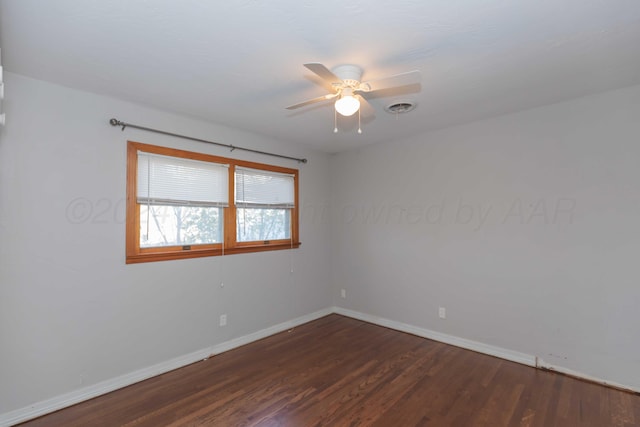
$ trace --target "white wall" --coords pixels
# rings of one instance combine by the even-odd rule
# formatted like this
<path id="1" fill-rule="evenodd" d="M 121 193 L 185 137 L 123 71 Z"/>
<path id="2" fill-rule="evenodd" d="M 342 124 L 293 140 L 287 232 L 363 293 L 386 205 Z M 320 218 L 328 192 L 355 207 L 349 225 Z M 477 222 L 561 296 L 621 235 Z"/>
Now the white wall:
<path id="1" fill-rule="evenodd" d="M 426 134 L 412 139 L 342 153 L 332 158 L 332 262 L 335 303 L 343 308 L 543 358 L 548 364 L 640 389 L 640 262 L 640 85 L 567 102 Z M 447 308 L 447 320 L 437 318 L 440 305 Z M 346 301 L 339 297 L 342 287 L 348 292 Z"/>
<path id="2" fill-rule="evenodd" d="M 328 222 L 315 217 L 312 207 L 327 206 L 329 198 L 328 156 L 297 146 L 288 145 L 254 135 L 11 74 L 5 72 L 7 125 L 0 132 L 0 410 L 1 414 L 220 343 L 331 306 L 328 266 Z M 301 249 L 131 265 L 125 265 L 124 199 L 125 198 L 126 139 L 299 168 L 302 202 Z M 307 165 L 236 151 L 231 153 L 219 147 L 127 129 L 123 132 L 107 124 L 111 117 L 147 126 L 231 144 L 310 159 Z M 218 328 L 218 315 L 227 313 L 229 326 Z"/>
<path id="3" fill-rule="evenodd" d="M 640 86 L 611 92 L 332 156 L 209 123 L 178 116 L 5 73 L 7 126 L 0 131 L 0 415 L 205 348 L 335 305 L 435 331 L 541 357 L 552 364 L 636 388 L 640 387 L 640 345 L 636 329 L 640 323 L 638 273 L 640 198 Z M 126 139 L 294 167 L 291 162 L 223 150 L 216 147 L 128 129 L 123 132 L 108 125 L 110 117 L 208 139 L 310 158 L 301 169 L 301 249 L 295 250 L 132 265 L 124 264 L 124 214 Z M 228 327 L 217 327 L 221 312 L 229 315 Z M 447 307 L 447 320 L 437 319 L 437 307 Z M 341 288 L 347 289 L 347 300 L 340 299 Z"/>

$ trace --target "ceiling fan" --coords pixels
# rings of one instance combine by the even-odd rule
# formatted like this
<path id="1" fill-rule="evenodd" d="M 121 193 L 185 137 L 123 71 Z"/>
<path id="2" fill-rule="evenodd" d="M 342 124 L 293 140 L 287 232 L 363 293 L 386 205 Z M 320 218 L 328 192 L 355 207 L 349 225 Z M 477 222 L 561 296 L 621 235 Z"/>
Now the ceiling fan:
<path id="1" fill-rule="evenodd" d="M 333 92 L 316 98 L 311 99 L 286 107 L 286 109 L 292 110 L 316 103 L 336 99 L 335 106 L 335 111 L 344 116 L 350 116 L 360 111 L 360 99 L 364 100 L 363 94 L 371 92 L 420 83 L 420 72 L 416 70 L 398 74 L 375 80 L 365 82 L 361 82 L 363 70 L 359 66 L 350 64 L 340 65 L 330 70 L 321 63 L 308 63 L 303 65 L 330 85 Z M 357 133 L 362 133 L 360 127 Z M 333 132 L 337 132 L 336 126 Z"/>

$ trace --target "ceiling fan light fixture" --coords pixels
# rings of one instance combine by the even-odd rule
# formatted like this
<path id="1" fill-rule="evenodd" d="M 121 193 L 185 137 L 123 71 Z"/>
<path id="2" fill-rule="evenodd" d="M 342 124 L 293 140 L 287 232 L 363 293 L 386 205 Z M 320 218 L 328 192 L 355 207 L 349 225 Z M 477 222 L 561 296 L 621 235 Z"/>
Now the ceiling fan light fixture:
<path id="1" fill-rule="evenodd" d="M 340 114 L 344 116 L 351 116 L 359 110 L 360 106 L 360 102 L 357 98 L 352 95 L 352 91 L 345 90 L 343 95 L 335 103 L 335 110 Z"/>

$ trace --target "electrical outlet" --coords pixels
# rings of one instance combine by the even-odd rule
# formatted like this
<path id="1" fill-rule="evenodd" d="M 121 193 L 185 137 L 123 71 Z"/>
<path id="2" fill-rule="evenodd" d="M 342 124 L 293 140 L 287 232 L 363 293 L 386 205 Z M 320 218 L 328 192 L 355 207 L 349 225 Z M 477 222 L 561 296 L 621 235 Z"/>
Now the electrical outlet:
<path id="1" fill-rule="evenodd" d="M 222 326 L 226 326 L 227 322 L 227 315 L 225 314 L 221 314 L 219 320 L 219 325 Z"/>
<path id="2" fill-rule="evenodd" d="M 438 314 L 440 319 L 446 319 L 446 308 L 444 307 L 439 307 Z"/>
<path id="3" fill-rule="evenodd" d="M 346 299 L 346 291 L 345 289 L 341 289 L 341 297 L 344 299 Z"/>

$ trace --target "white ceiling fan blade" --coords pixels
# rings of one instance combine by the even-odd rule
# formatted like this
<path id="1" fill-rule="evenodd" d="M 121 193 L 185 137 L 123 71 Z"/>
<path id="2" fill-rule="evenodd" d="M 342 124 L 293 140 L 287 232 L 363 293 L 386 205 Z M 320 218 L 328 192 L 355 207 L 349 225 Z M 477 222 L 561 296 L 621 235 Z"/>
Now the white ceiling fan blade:
<path id="1" fill-rule="evenodd" d="M 338 96 L 338 92 L 334 94 L 329 94 L 319 97 L 307 100 L 300 103 L 296 104 L 286 107 L 286 109 L 293 110 L 291 109 L 296 109 L 302 107 L 315 103 L 324 101 L 332 99 Z"/>
<path id="2" fill-rule="evenodd" d="M 304 66 L 330 84 L 338 83 L 337 84 L 343 83 L 342 80 L 322 64 L 318 63 L 308 63 L 303 65 Z"/>
<path id="3" fill-rule="evenodd" d="M 375 110 L 368 100 L 366 99 L 361 95 L 358 96 L 358 97 L 360 101 L 360 110 L 362 117 L 366 117 L 375 116 Z"/>
<path id="4" fill-rule="evenodd" d="M 417 70 L 402 73 L 376 80 L 361 83 L 357 91 L 360 92 L 369 92 L 419 83 L 421 79 L 421 73 Z"/>

